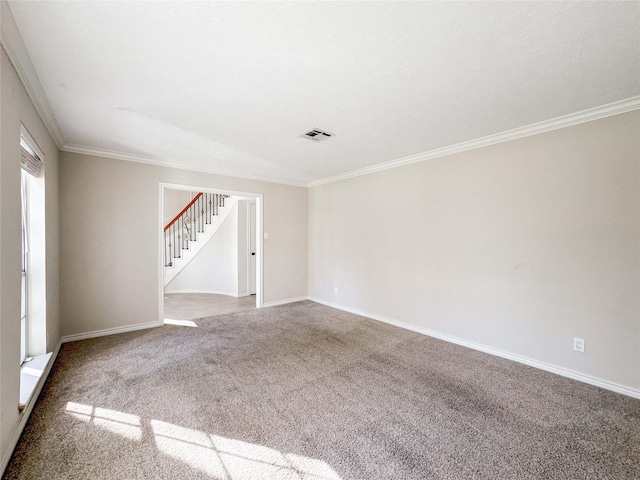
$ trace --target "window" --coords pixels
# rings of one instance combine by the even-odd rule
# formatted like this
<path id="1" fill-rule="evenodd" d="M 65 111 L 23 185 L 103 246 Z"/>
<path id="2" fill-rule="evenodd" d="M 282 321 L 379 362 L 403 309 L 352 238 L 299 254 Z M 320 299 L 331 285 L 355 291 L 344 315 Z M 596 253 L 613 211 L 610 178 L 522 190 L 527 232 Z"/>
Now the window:
<path id="1" fill-rule="evenodd" d="M 24 362 L 27 357 L 44 353 L 46 349 L 46 323 L 45 319 L 46 307 L 45 273 L 44 204 L 44 181 L 43 162 L 35 144 L 24 128 L 20 139 L 21 153 L 21 184 L 22 250 L 21 322 L 20 364 Z"/>
<path id="2" fill-rule="evenodd" d="M 19 410 L 24 411 L 34 392 L 43 372 L 51 358 L 52 354 L 47 352 L 46 252 L 45 205 L 45 171 L 44 156 L 23 125 L 20 140 L 21 151 L 20 160 L 21 167 L 22 217 L 22 278 L 21 301 L 20 378 L 20 393 Z"/>
<path id="3" fill-rule="evenodd" d="M 28 226 L 27 217 L 27 191 L 26 174 L 24 169 L 21 174 L 22 220 L 22 266 L 21 295 L 21 336 L 20 363 L 23 363 L 26 357 L 28 339 L 27 338 L 28 333 L 27 324 L 27 306 L 28 302 L 27 297 L 27 282 L 28 242 L 28 234 L 27 230 Z"/>

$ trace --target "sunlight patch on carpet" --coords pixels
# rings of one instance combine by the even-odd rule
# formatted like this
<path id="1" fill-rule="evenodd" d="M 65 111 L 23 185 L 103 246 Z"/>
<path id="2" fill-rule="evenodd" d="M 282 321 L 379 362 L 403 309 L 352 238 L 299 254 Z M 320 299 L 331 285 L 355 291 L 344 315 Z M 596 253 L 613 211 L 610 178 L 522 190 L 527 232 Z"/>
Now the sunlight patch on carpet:
<path id="1" fill-rule="evenodd" d="M 164 318 L 164 324 L 167 325 L 183 326 L 192 327 L 197 327 L 196 323 L 190 320 L 182 320 Z"/>
<path id="2" fill-rule="evenodd" d="M 197 469 L 216 476 L 214 478 L 233 480 L 263 478 L 272 478 L 298 480 L 304 479 L 315 480 L 341 480 L 338 474 L 324 461 L 293 454 L 284 454 L 275 449 L 234 439 L 218 436 L 152 419 L 151 424 L 157 446 L 160 451 Z"/>
<path id="3" fill-rule="evenodd" d="M 95 408 L 91 406 L 72 402 L 67 402 L 66 411 L 69 415 L 78 420 L 87 423 L 91 423 L 97 427 L 118 435 L 129 440 L 137 441 L 141 441 L 142 435 L 140 420 L 138 416 L 102 408 Z"/>
<path id="4" fill-rule="evenodd" d="M 340 476 L 324 461 L 290 453 L 283 453 L 273 448 L 208 433 L 157 420 L 151 420 L 150 424 L 156 447 L 159 451 L 168 456 L 204 473 L 212 478 L 220 480 L 269 479 L 300 480 L 341 480 Z M 73 418 L 129 440 L 140 442 L 142 438 L 142 423 L 139 416 L 112 410 L 74 402 L 67 402 L 65 412 Z"/>

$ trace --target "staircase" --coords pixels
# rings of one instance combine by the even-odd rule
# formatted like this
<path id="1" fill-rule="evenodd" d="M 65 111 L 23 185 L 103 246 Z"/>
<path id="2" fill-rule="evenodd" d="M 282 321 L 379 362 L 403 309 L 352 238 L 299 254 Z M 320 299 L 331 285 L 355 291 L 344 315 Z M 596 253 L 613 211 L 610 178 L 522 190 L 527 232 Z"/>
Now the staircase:
<path id="1" fill-rule="evenodd" d="M 164 286 L 171 282 L 182 270 L 199 252 L 214 235 L 230 211 L 234 201 L 229 195 L 199 192 L 164 228 Z"/>

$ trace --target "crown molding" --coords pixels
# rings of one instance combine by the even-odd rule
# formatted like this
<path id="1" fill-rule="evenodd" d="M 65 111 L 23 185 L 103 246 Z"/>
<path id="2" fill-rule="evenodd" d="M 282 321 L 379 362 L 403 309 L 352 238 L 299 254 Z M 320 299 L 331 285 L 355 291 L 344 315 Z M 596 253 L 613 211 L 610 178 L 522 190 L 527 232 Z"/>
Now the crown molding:
<path id="1" fill-rule="evenodd" d="M 399 167 L 491 145 L 551 131 L 616 115 L 640 109 L 640 95 L 630 98 L 563 116 L 476 139 L 401 158 L 318 180 L 309 182 L 308 187 L 314 187 L 343 180 Z"/>
<path id="2" fill-rule="evenodd" d="M 288 180 L 249 174 L 231 170 L 227 170 L 179 163 L 143 155 L 132 154 L 104 149 L 95 148 L 76 144 L 66 144 L 60 150 L 66 152 L 131 162 L 146 164 L 168 168 L 219 175 L 271 183 L 300 187 L 307 187 L 307 182 L 296 182 Z"/>
<path id="3" fill-rule="evenodd" d="M 9 6 L 6 0 L 2 0 L 0 5 L 1 11 L 1 17 L 0 40 L 16 72 L 35 108 L 59 149 L 66 143 L 64 136 L 39 79 L 19 32 Z"/>
<path id="4" fill-rule="evenodd" d="M 309 182 L 296 182 L 253 175 L 232 171 L 198 166 L 194 166 L 162 160 L 156 158 L 101 149 L 71 144 L 67 144 L 60 150 L 69 152 L 121 160 L 192 171 L 222 175 L 280 184 L 310 188 L 424 161 L 442 157 L 466 151 L 543 133 L 600 119 L 640 109 L 640 95 L 630 98 L 563 116 L 476 139 L 370 166 L 318 180 Z"/>

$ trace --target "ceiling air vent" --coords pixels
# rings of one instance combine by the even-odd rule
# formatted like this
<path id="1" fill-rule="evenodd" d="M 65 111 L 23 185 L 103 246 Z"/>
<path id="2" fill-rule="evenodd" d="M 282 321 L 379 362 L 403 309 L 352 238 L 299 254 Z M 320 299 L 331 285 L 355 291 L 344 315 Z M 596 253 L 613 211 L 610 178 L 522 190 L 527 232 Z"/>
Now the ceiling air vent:
<path id="1" fill-rule="evenodd" d="M 320 142 L 326 140 L 334 135 L 334 134 L 323 131 L 316 129 L 311 130 L 311 131 L 304 133 L 301 137 L 309 139 L 316 142 Z"/>

